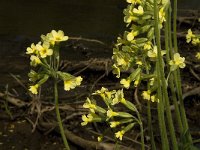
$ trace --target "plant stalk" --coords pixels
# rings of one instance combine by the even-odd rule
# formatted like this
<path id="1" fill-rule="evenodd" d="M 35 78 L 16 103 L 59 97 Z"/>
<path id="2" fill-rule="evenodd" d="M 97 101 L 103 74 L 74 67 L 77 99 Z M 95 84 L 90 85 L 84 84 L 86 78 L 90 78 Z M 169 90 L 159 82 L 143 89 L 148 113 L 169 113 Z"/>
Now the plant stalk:
<path id="1" fill-rule="evenodd" d="M 64 143 L 66 150 L 70 150 L 67 140 L 67 139 L 64 132 L 64 128 L 63 127 L 61 118 L 59 110 L 58 101 L 58 92 L 57 81 L 55 78 L 54 85 L 54 89 L 55 103 L 56 115 L 58 123 L 60 130 L 60 134 L 61 132 L 62 139 Z"/>

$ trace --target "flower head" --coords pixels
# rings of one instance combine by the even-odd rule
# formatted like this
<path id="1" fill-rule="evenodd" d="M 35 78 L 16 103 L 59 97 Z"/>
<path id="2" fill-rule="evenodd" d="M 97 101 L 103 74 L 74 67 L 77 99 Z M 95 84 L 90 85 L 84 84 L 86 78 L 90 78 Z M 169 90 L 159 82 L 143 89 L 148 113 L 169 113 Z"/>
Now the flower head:
<path id="1" fill-rule="evenodd" d="M 184 57 L 180 57 L 180 54 L 179 53 L 175 53 L 174 55 L 174 59 L 172 61 L 171 59 L 169 63 L 171 66 L 171 70 L 174 71 L 177 67 L 184 68 L 185 66 L 185 62 L 184 64 L 185 58 Z"/>
<path id="2" fill-rule="evenodd" d="M 110 122 L 110 127 L 113 128 L 114 128 L 120 124 L 121 123 L 117 121 L 114 121 Z"/>
<path id="3" fill-rule="evenodd" d="M 52 30 L 49 36 L 49 40 L 52 41 L 59 42 L 63 41 L 67 41 L 68 40 L 68 36 L 65 36 L 63 31 L 61 30 L 60 29 L 57 33 L 55 30 Z"/>
<path id="4" fill-rule="evenodd" d="M 118 113 L 113 111 L 110 109 L 107 111 L 107 117 L 110 118 L 111 118 L 118 115 Z"/>
<path id="5" fill-rule="evenodd" d="M 29 91 L 33 94 L 38 94 L 38 89 L 39 85 L 38 84 L 34 84 L 36 85 L 30 86 Z"/>
<path id="6" fill-rule="evenodd" d="M 32 61 L 30 62 L 32 66 L 37 66 L 37 65 L 42 63 L 38 56 L 32 55 L 31 54 L 30 60 Z"/>
<path id="7" fill-rule="evenodd" d="M 32 42 L 31 47 L 28 47 L 26 53 L 27 54 L 36 54 L 37 50 L 35 44 L 33 43 Z"/>
<path id="8" fill-rule="evenodd" d="M 82 80 L 82 79 L 79 75 L 78 77 L 74 77 L 68 80 L 64 80 L 64 90 L 69 91 L 70 89 L 74 89 L 75 87 L 80 85 Z"/>
<path id="9" fill-rule="evenodd" d="M 116 74 L 116 77 L 119 78 L 120 78 L 120 68 L 116 66 L 116 65 L 115 63 L 112 67 L 113 69 L 112 73 L 113 71 L 113 74 Z"/>
<path id="10" fill-rule="evenodd" d="M 80 124 L 83 126 L 87 125 L 89 122 L 92 122 L 93 118 L 92 114 L 88 114 L 86 117 L 86 115 L 82 115 L 82 119 L 84 121 Z"/>
<path id="11" fill-rule="evenodd" d="M 185 42 L 189 43 L 192 39 L 193 38 L 196 36 L 193 34 L 191 29 L 189 29 L 187 35 L 186 34 L 186 39 L 187 41 Z"/>
<path id="12" fill-rule="evenodd" d="M 121 84 L 127 89 L 129 89 L 130 85 L 131 82 L 129 78 L 127 79 L 123 79 L 120 81 L 120 85 Z"/>
<path id="13" fill-rule="evenodd" d="M 136 36 L 140 33 L 137 31 L 132 31 L 127 34 L 127 39 L 128 41 L 132 41 L 135 37 Z"/>
<path id="14" fill-rule="evenodd" d="M 86 100 L 86 103 L 83 104 L 83 108 L 91 109 L 89 110 L 93 113 L 95 113 L 96 105 L 91 103 L 91 101 L 88 97 Z"/>
<path id="15" fill-rule="evenodd" d="M 115 133 L 116 138 L 120 139 L 121 141 L 122 139 L 122 138 L 125 132 L 126 131 L 122 130 Z"/>
<path id="16" fill-rule="evenodd" d="M 144 14 L 144 11 L 142 6 L 140 5 L 139 4 L 138 8 L 134 8 L 133 11 L 133 13 L 139 15 L 140 16 Z"/>
<path id="17" fill-rule="evenodd" d="M 112 101 L 112 105 L 118 104 L 119 102 L 124 103 L 126 103 L 126 101 L 124 97 L 123 89 L 121 90 L 119 90 L 116 92 Z"/>
<path id="18" fill-rule="evenodd" d="M 200 52 L 197 52 L 196 57 L 198 59 L 200 59 Z"/>
<path id="19" fill-rule="evenodd" d="M 143 91 L 142 94 L 143 99 L 148 100 L 152 99 L 151 98 L 150 94 L 152 93 L 148 90 L 149 91 Z"/>
<path id="20" fill-rule="evenodd" d="M 128 3 L 136 4 L 140 4 L 141 2 L 141 0 L 127 0 Z"/>
<path id="21" fill-rule="evenodd" d="M 37 44 L 36 47 L 38 50 L 41 57 L 42 58 L 46 58 L 44 57 L 51 56 L 53 54 L 53 50 L 49 48 L 50 46 L 51 45 L 47 42 L 45 42 L 41 45 L 42 44 Z"/>
<path id="22" fill-rule="evenodd" d="M 165 16 L 164 7 L 162 7 L 159 11 L 159 19 L 161 23 L 162 24 L 165 20 L 166 22 Z"/>

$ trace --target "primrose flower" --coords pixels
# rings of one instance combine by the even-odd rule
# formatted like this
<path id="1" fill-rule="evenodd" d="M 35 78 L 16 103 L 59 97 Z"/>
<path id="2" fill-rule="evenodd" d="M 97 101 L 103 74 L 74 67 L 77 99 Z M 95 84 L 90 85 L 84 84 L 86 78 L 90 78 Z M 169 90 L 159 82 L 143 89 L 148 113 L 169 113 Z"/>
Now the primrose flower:
<path id="1" fill-rule="evenodd" d="M 149 40 L 148 42 L 144 44 L 144 50 L 151 50 L 152 48 L 152 44 Z"/>
<path id="2" fill-rule="evenodd" d="M 94 91 L 96 92 L 92 94 L 95 95 L 100 95 L 105 101 L 105 98 L 111 99 L 112 93 L 113 92 L 109 92 L 107 88 L 102 87 L 101 90 Z"/>
<path id="3" fill-rule="evenodd" d="M 79 76 L 80 77 L 75 77 L 68 80 L 65 80 L 64 83 L 64 90 L 69 91 L 70 89 L 74 89 L 75 87 L 80 85 L 82 80 L 83 79 Z"/>
<path id="4" fill-rule="evenodd" d="M 91 103 L 91 101 L 88 97 L 86 100 L 86 103 L 83 104 L 83 108 L 91 109 L 89 110 L 93 113 L 95 113 L 96 105 Z"/>
<path id="5" fill-rule="evenodd" d="M 162 7 L 159 11 L 159 19 L 161 23 L 165 22 L 166 21 L 165 16 L 164 7 Z"/>
<path id="6" fill-rule="evenodd" d="M 122 140 L 122 138 L 125 132 L 126 131 L 122 130 L 120 131 L 119 131 L 115 133 L 115 137 L 121 140 Z"/>
<path id="7" fill-rule="evenodd" d="M 102 136 L 98 136 L 97 138 L 98 142 L 101 142 L 103 138 Z"/>
<path id="8" fill-rule="evenodd" d="M 88 114 L 86 117 L 86 115 L 82 115 L 82 119 L 84 121 L 80 124 L 83 126 L 87 125 L 88 123 L 92 122 L 93 118 L 92 114 Z"/>
<path id="9" fill-rule="evenodd" d="M 133 10 L 133 14 L 134 13 L 138 15 L 143 15 L 144 13 L 143 7 L 140 5 L 139 4 L 138 9 L 134 8 Z"/>
<path id="10" fill-rule="evenodd" d="M 35 44 L 33 43 L 32 42 L 31 47 L 28 47 L 26 53 L 27 54 L 36 54 L 37 50 Z"/>
<path id="11" fill-rule="evenodd" d="M 136 4 L 140 4 L 141 2 L 141 0 L 127 0 L 128 3 Z"/>
<path id="12" fill-rule="evenodd" d="M 65 36 L 63 31 L 61 30 L 60 29 L 57 33 L 55 30 L 52 30 L 49 36 L 49 40 L 52 41 L 59 42 L 63 41 L 67 41 L 68 40 L 68 36 Z"/>
<path id="13" fill-rule="evenodd" d="M 114 128 L 120 124 L 120 122 L 115 121 L 111 121 L 113 122 L 110 122 L 110 127 L 113 128 Z"/>
<path id="14" fill-rule="evenodd" d="M 189 43 L 192 39 L 193 38 L 196 36 L 193 34 L 191 29 L 189 29 L 187 35 L 186 34 L 186 39 L 187 41 L 185 42 Z"/>
<path id="15" fill-rule="evenodd" d="M 157 46 L 154 46 L 153 50 L 148 51 L 147 53 L 148 57 L 149 57 L 153 59 L 155 59 L 157 56 L 157 51 L 158 53 Z M 162 57 L 165 53 L 166 55 L 166 51 L 162 50 L 161 53 Z"/>
<path id="16" fill-rule="evenodd" d="M 113 111 L 110 109 L 107 111 L 107 117 L 110 118 L 111 118 L 118 115 L 118 113 Z"/>
<path id="17" fill-rule="evenodd" d="M 112 105 L 118 104 L 119 102 L 124 103 L 126 103 L 126 101 L 124 97 L 123 89 L 121 90 L 119 90 L 116 92 L 112 101 Z"/>
<path id="18" fill-rule="evenodd" d="M 39 86 L 40 85 L 36 84 L 32 86 L 30 86 L 29 91 L 33 94 L 38 94 L 38 90 L 37 92 Z"/>
<path id="19" fill-rule="evenodd" d="M 184 68 L 185 66 L 185 62 L 184 64 L 185 58 L 184 57 L 180 57 L 180 54 L 179 53 L 175 53 L 174 55 L 174 59 L 172 61 L 171 59 L 169 63 L 171 66 L 171 70 L 174 71 L 177 67 Z"/>
<path id="20" fill-rule="evenodd" d="M 196 45 L 200 44 L 200 42 L 199 38 L 193 38 L 192 40 L 192 44 L 196 46 Z"/>
<path id="21" fill-rule="evenodd" d="M 116 77 L 119 78 L 120 78 L 120 68 L 116 66 L 116 65 L 115 63 L 112 67 L 113 69 L 112 73 L 113 71 L 113 74 L 116 74 Z"/>
<path id="22" fill-rule="evenodd" d="M 129 89 L 130 85 L 131 82 L 129 78 L 127 79 L 123 79 L 120 81 L 120 85 L 121 84 L 127 89 Z"/>
<path id="23" fill-rule="evenodd" d="M 37 65 L 42 63 L 40 59 L 38 59 L 40 58 L 34 55 L 31 55 L 30 60 L 32 61 L 30 62 L 32 66 L 37 66 Z"/>
<path id="24" fill-rule="evenodd" d="M 38 50 L 41 57 L 42 58 L 46 58 L 44 57 L 51 56 L 53 54 L 53 50 L 48 48 L 50 47 L 50 44 L 48 42 L 44 42 L 41 46 L 41 44 L 37 44 L 36 47 Z"/>
<path id="25" fill-rule="evenodd" d="M 137 31 L 132 32 L 134 31 L 132 31 L 127 34 L 127 39 L 128 41 L 132 41 L 135 37 L 136 36 L 140 33 Z"/>
<path id="26" fill-rule="evenodd" d="M 200 52 L 197 52 L 196 57 L 198 59 L 200 59 Z"/>
<path id="27" fill-rule="evenodd" d="M 152 99 L 151 98 L 150 94 L 152 93 L 148 90 L 149 91 L 143 91 L 142 94 L 143 99 L 148 100 Z"/>

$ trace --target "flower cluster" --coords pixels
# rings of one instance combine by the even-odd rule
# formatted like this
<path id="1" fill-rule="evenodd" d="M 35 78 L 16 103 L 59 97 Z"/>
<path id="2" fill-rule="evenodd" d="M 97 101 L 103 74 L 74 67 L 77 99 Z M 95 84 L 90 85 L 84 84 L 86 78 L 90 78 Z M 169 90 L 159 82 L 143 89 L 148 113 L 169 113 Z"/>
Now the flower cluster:
<path id="1" fill-rule="evenodd" d="M 124 11 L 125 16 L 124 19 L 125 23 L 127 23 L 127 27 L 129 27 L 129 31 L 125 31 L 123 37 L 118 37 L 117 43 L 113 51 L 113 56 L 112 58 L 114 62 L 113 68 L 113 72 L 118 79 L 120 76 L 120 72 L 125 71 L 132 69 L 141 68 L 140 72 L 133 78 L 130 77 L 126 79 L 121 80 L 121 82 L 125 88 L 129 88 L 131 82 L 134 81 L 134 85 L 137 86 L 140 82 L 141 78 L 141 74 L 143 70 L 150 69 L 151 61 L 156 61 L 157 51 L 157 47 L 153 44 L 154 34 L 154 14 L 152 13 L 154 8 L 152 0 L 127 0 L 128 4 L 127 8 Z M 162 28 L 162 24 L 166 21 L 165 16 L 165 10 L 168 6 L 169 0 L 165 1 L 159 1 L 158 5 L 159 11 L 159 27 Z M 165 53 L 163 50 L 163 56 Z"/>
<path id="2" fill-rule="evenodd" d="M 193 34 L 193 33 L 191 29 L 189 29 L 187 34 L 186 37 L 186 42 L 189 43 L 191 42 L 194 46 L 200 46 L 200 35 Z M 198 59 L 200 59 L 200 52 L 197 52 L 196 57 Z"/>
<path id="3" fill-rule="evenodd" d="M 157 96 L 154 94 L 152 95 L 156 90 L 157 84 L 156 74 L 155 68 L 157 61 L 158 50 L 157 45 L 155 45 L 154 29 L 155 19 L 153 11 L 154 9 L 153 0 L 127 0 L 128 4 L 127 8 L 124 11 L 125 16 L 124 21 L 129 29 L 129 31 L 125 31 L 123 37 L 118 37 L 117 42 L 113 50 L 113 54 L 112 58 L 114 62 L 113 67 L 112 65 L 113 71 L 117 78 L 120 78 L 121 72 L 126 71 L 130 71 L 131 73 L 127 78 L 123 78 L 120 82 L 124 88 L 129 89 L 132 82 L 135 87 L 139 86 L 142 80 L 146 80 L 149 85 L 147 91 L 151 91 L 151 96 L 150 93 L 148 99 L 145 90 L 142 94 L 142 97 L 147 100 L 151 100 L 153 102 L 158 102 Z M 159 1 L 158 4 L 159 14 L 158 12 L 159 25 L 159 29 L 163 28 L 163 24 L 166 20 L 165 15 L 169 5 L 169 0 Z M 184 57 L 180 57 L 180 54 L 176 53 L 170 62 L 171 68 L 170 72 L 178 68 L 185 68 Z M 161 50 L 161 55 L 163 58 L 163 62 L 166 61 L 164 55 L 166 54 L 166 50 Z M 150 81 L 154 78 L 154 82 Z"/>
<path id="4" fill-rule="evenodd" d="M 29 79 L 32 83 L 33 84 L 29 87 L 29 91 L 33 94 L 38 94 L 38 89 L 41 85 L 47 81 L 49 77 L 58 78 L 59 78 L 64 81 L 64 88 L 67 92 L 71 89 L 73 89 L 81 84 L 82 79 L 80 76 L 76 77 L 68 73 L 65 73 L 58 70 L 59 64 L 59 46 L 60 42 L 68 40 L 68 36 L 65 36 L 63 31 L 59 30 L 58 32 L 54 30 L 51 31 L 51 32 L 41 36 L 41 41 L 36 44 L 32 43 L 30 47 L 27 48 L 26 53 L 26 54 L 30 55 L 30 65 L 38 70 L 38 72 L 31 70 L 29 74 L 28 73 Z"/>
<path id="5" fill-rule="evenodd" d="M 117 90 L 110 91 L 106 88 L 102 87 L 101 90 L 99 90 L 95 91 L 92 95 L 96 95 L 100 96 L 106 105 L 107 107 L 105 108 L 98 106 L 93 99 L 87 98 L 85 104 L 84 102 L 83 107 L 89 110 L 89 114 L 85 115 L 82 116 L 82 121 L 81 125 L 84 126 L 91 122 L 107 122 L 110 126 L 111 129 L 112 127 L 115 131 L 115 137 L 121 140 L 122 140 L 122 138 L 125 133 L 133 128 L 135 124 L 139 122 L 138 118 L 127 112 L 123 112 L 117 111 L 115 106 L 120 103 L 133 112 L 138 112 L 134 104 L 133 104 L 125 99 L 124 96 L 123 90 L 124 89 L 115 91 Z M 102 140 L 102 136 L 98 137 L 99 141 Z"/>

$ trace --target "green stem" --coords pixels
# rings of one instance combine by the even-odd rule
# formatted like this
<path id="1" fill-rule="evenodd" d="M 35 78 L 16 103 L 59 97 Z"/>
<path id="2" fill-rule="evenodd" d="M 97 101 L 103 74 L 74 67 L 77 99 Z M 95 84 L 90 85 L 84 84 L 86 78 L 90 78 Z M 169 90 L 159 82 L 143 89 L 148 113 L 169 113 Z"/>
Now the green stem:
<path id="1" fill-rule="evenodd" d="M 181 119 L 180 112 L 178 104 L 176 95 L 174 85 L 173 73 L 171 74 L 170 75 L 169 80 L 169 84 L 172 95 L 172 98 L 175 109 L 175 113 L 177 121 L 177 122 L 179 129 L 180 133 L 184 132 L 183 131 L 183 127 Z M 169 7 L 168 14 L 168 20 L 169 20 L 166 24 L 166 28 L 168 28 L 168 33 L 167 30 L 165 34 L 168 34 L 169 38 L 169 50 L 167 50 L 167 63 L 169 63 L 170 59 L 170 57 L 173 58 L 172 45 L 171 26 L 171 7 Z"/>
<path id="2" fill-rule="evenodd" d="M 136 111 L 138 118 L 138 122 L 140 126 L 141 136 L 141 150 L 145 150 L 144 137 L 144 133 L 142 119 L 141 121 L 140 115 L 138 111 Z"/>
<path id="3" fill-rule="evenodd" d="M 175 71 L 174 75 L 175 73 L 175 81 L 177 89 L 178 97 L 178 99 L 180 103 L 180 107 L 181 117 L 183 125 L 184 130 L 184 134 L 187 133 L 186 135 L 187 141 L 188 142 L 192 143 L 192 138 L 189 132 L 189 129 L 186 115 L 184 105 L 182 94 L 181 83 L 180 71 L 179 68 Z M 176 23 L 177 17 L 177 0 L 174 0 L 173 17 L 173 34 L 174 50 L 176 54 L 178 52 L 177 35 L 177 21 Z"/>
<path id="4" fill-rule="evenodd" d="M 54 85 L 54 89 L 55 103 L 56 115 L 58 123 L 60 130 L 61 135 L 66 149 L 69 150 L 70 150 L 66 137 L 64 132 L 64 128 L 63 127 L 61 118 L 59 110 L 58 101 L 58 90 L 57 85 L 57 81 L 55 78 Z"/>
<path id="5" fill-rule="evenodd" d="M 155 144 L 153 132 L 152 127 L 152 121 L 151 117 L 152 119 L 151 114 L 151 105 L 149 100 L 147 103 L 147 110 L 148 124 L 148 130 L 150 137 L 151 144 L 152 150 L 156 150 L 156 145 Z"/>
<path id="6" fill-rule="evenodd" d="M 165 81 L 164 72 L 160 73 L 162 74 L 162 83 L 164 94 L 164 96 L 166 104 L 166 113 L 168 125 L 169 126 L 170 136 L 172 141 L 172 145 L 174 150 L 178 150 L 178 146 L 176 137 L 173 123 L 170 107 L 170 104 L 167 90 L 167 86 Z M 168 31 L 169 33 L 168 28 L 168 23 L 172 20 L 169 20 L 168 15 L 167 13 L 166 15 L 165 30 L 165 48 L 167 52 L 167 60 L 169 60 L 169 40 Z M 168 64 L 168 61 L 167 62 Z"/>
<path id="7" fill-rule="evenodd" d="M 162 149 L 165 150 L 169 150 L 169 144 L 167 135 L 166 130 L 164 115 L 164 103 L 165 103 L 162 92 L 166 93 L 165 89 L 164 89 L 161 89 L 161 81 L 162 83 L 162 88 L 164 87 L 165 88 L 165 84 L 166 84 L 164 77 L 163 67 L 161 51 L 160 34 L 159 24 L 158 11 L 159 13 L 157 6 L 157 0 L 154 0 L 154 12 L 155 26 L 154 24 L 155 29 L 155 33 L 157 49 L 157 60 L 156 67 L 157 73 L 158 91 L 157 89 L 159 101 L 158 106 L 158 116 L 160 131 L 161 135 Z"/>
<path id="8" fill-rule="evenodd" d="M 147 101 L 147 115 L 148 119 L 147 117 L 148 121 L 148 133 L 150 137 L 151 144 L 152 150 L 156 150 L 156 147 L 153 133 L 152 124 L 151 109 L 151 102 L 149 101 Z M 147 75 L 149 75 L 149 71 L 146 63 L 145 61 L 145 66 Z M 149 84 L 147 85 L 148 87 L 149 90 L 149 86 L 150 86 Z"/>

